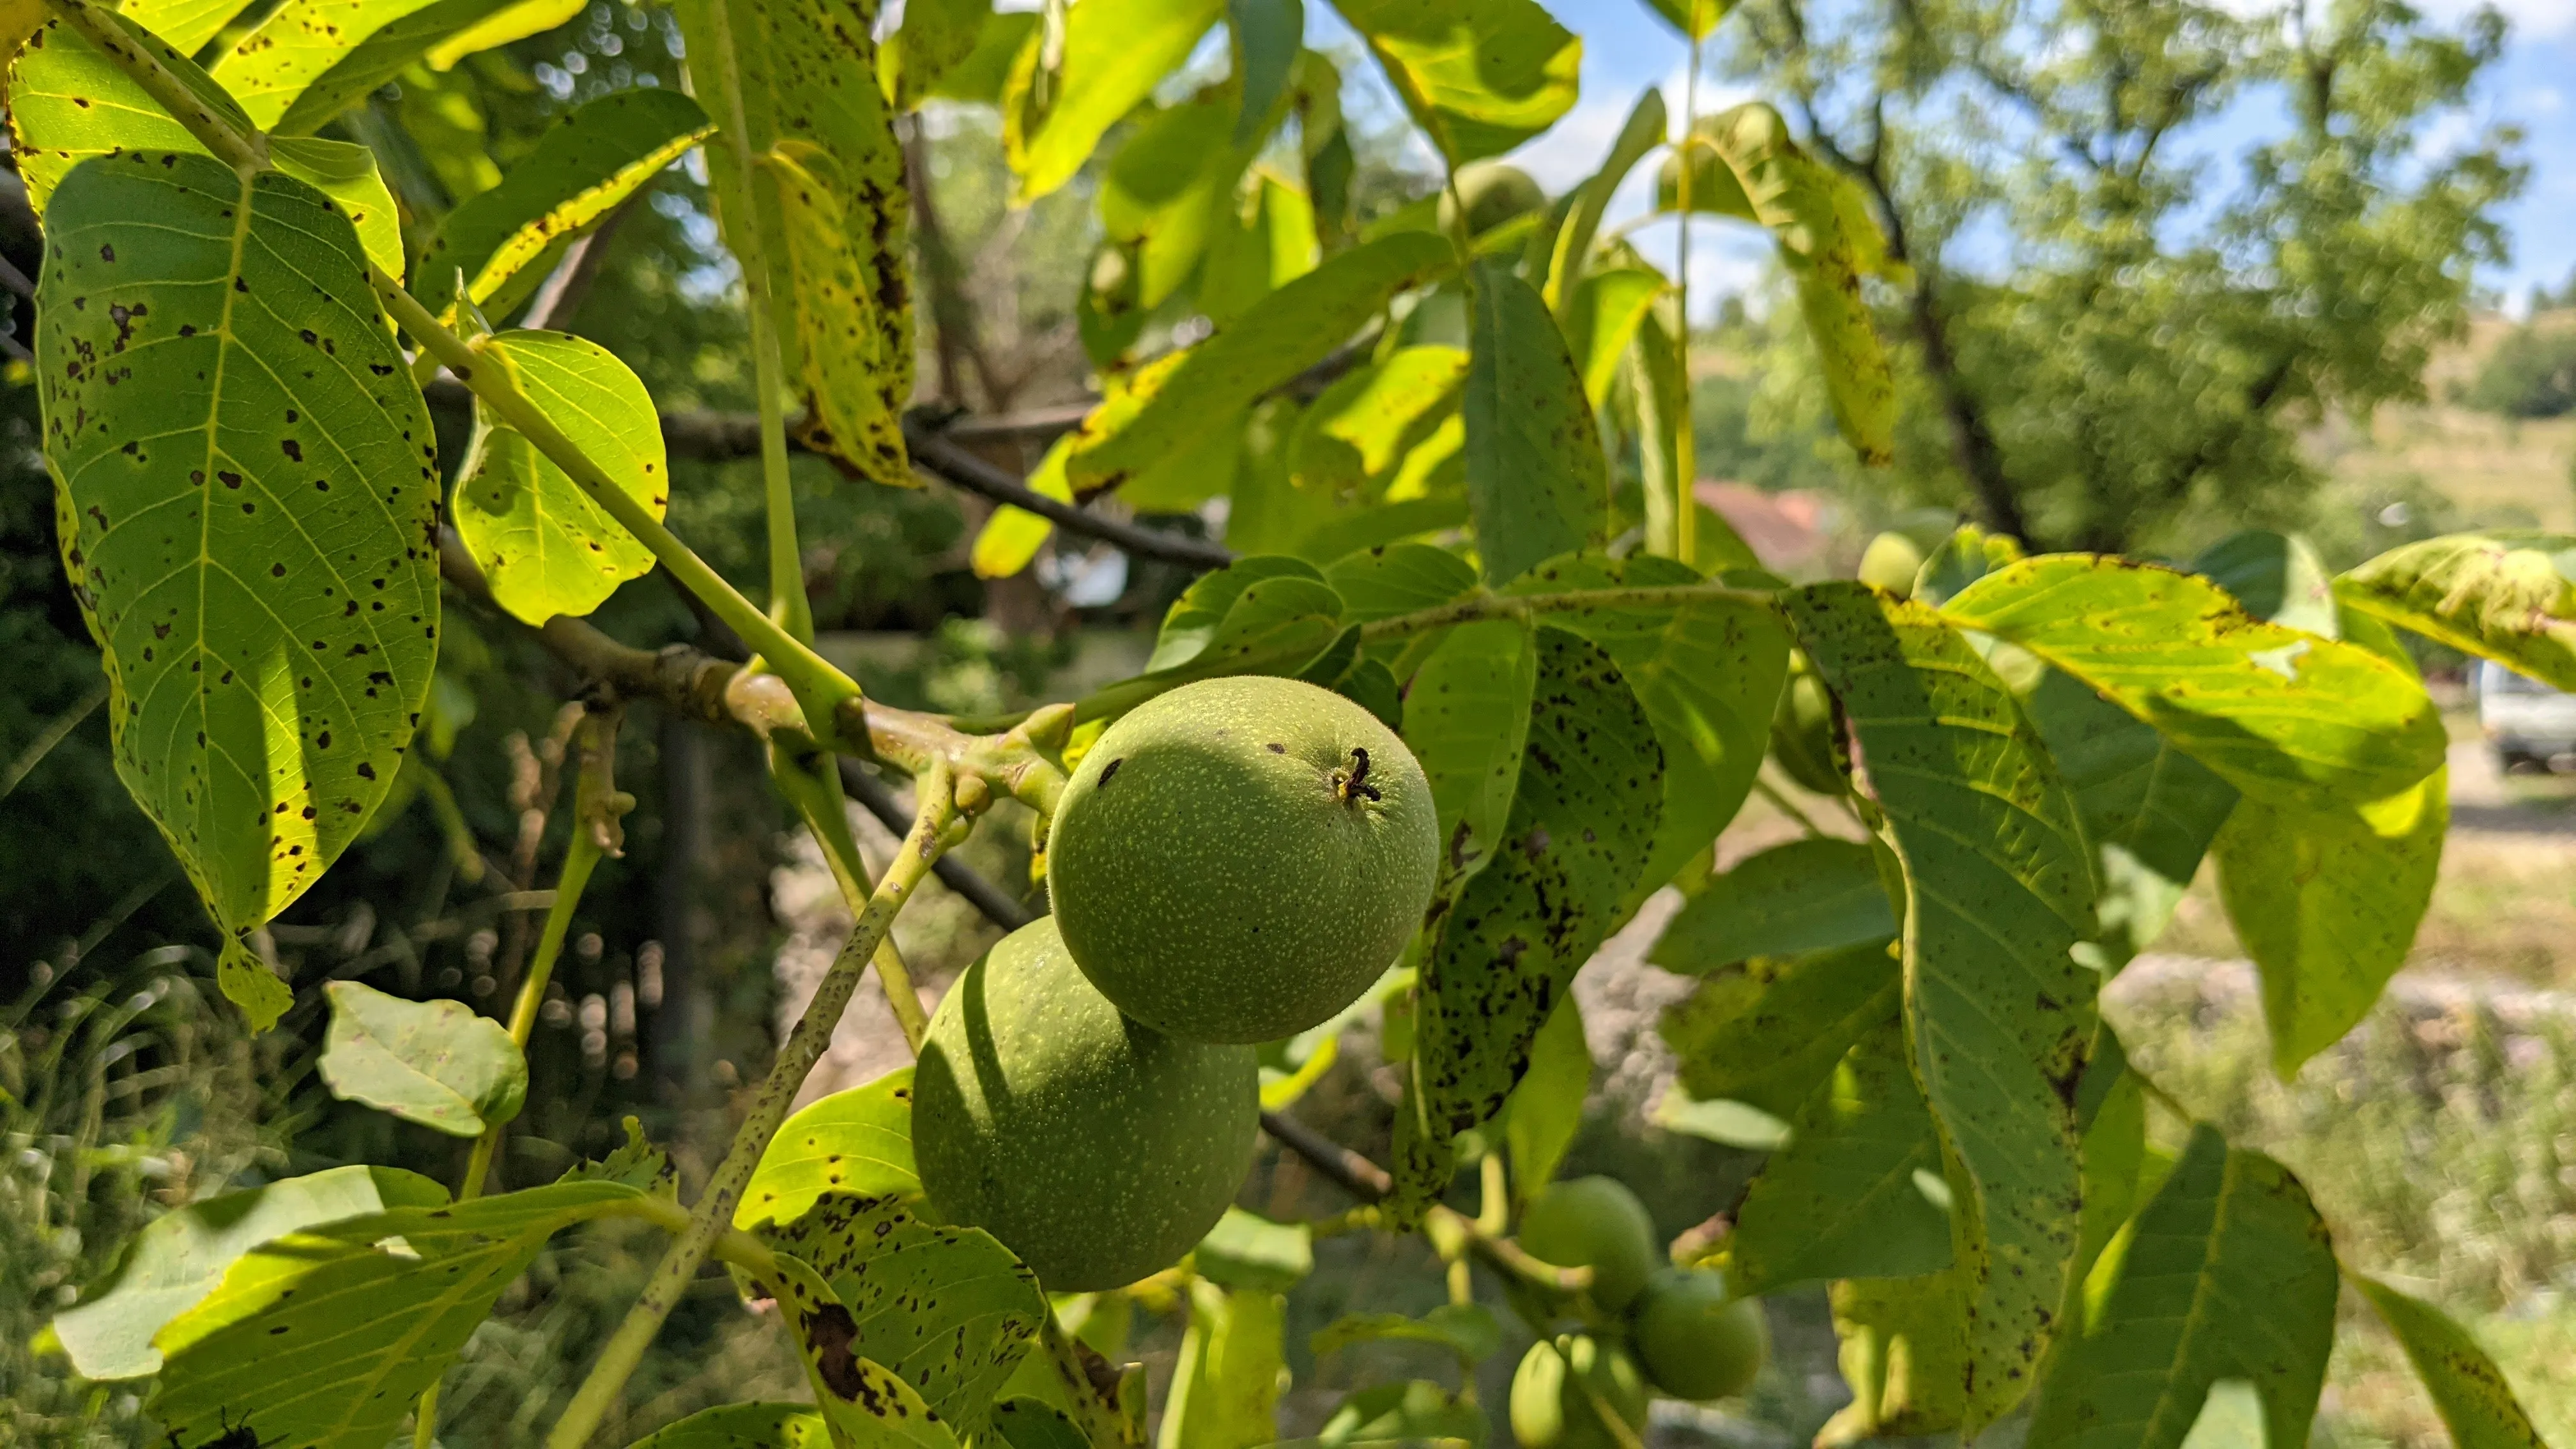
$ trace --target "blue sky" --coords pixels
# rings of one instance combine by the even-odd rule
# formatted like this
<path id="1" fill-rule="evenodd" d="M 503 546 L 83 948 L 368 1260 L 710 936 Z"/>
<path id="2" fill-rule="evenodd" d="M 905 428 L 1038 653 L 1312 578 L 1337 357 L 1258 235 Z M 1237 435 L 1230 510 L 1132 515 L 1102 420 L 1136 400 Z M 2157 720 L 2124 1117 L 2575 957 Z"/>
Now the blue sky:
<path id="1" fill-rule="evenodd" d="M 2519 301 L 2536 282 L 2559 288 L 2576 268 L 2576 0 L 2500 0 L 2511 29 L 2504 59 L 2486 75 L 2465 111 L 2439 120 L 2418 143 L 2428 149 L 2443 148 L 2495 122 L 2518 124 L 2528 134 L 2521 153 L 2531 172 L 2523 194 L 2503 213 L 2513 247 L 2509 264 L 2483 272 L 2480 281 Z M 1584 42 L 1581 99 L 1572 114 L 1515 158 L 1553 192 L 1576 183 L 1594 169 L 1640 91 L 1649 84 L 1665 85 L 1667 101 L 1678 114 L 1687 55 L 1679 36 L 1652 14 L 1642 0 L 1540 0 Z M 1715 224 L 1695 231 L 1692 285 L 1700 297 L 1740 287 L 1757 275 L 1764 252 L 1762 241 L 1738 229 Z M 2221 154 L 2240 150 L 2266 122 L 2262 107 L 2239 106 L 2198 139 L 2204 148 Z M 1644 211 L 1646 178 L 1641 170 L 1623 194 L 1613 216 L 1633 217 Z M 2460 0 L 2416 0 L 2430 17 L 2454 24 L 2472 9 Z M 1640 247 L 1670 258 L 1670 224 L 1660 224 L 1639 234 Z M 1703 105 L 1744 96 L 1702 83 Z"/>

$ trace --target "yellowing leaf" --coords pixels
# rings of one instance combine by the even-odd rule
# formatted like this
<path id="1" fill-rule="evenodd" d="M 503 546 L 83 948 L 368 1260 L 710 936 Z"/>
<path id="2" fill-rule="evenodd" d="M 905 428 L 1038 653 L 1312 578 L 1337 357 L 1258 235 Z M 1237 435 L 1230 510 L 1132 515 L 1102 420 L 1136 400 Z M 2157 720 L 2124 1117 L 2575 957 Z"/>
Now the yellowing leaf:
<path id="1" fill-rule="evenodd" d="M 748 267 L 765 264 L 775 322 L 790 381 L 806 408 L 798 437 L 857 477 L 890 486 L 917 487 L 903 442 L 899 415 L 911 398 L 913 372 L 912 313 L 905 234 L 909 207 L 901 156 L 875 72 L 872 7 L 853 0 L 690 0 L 679 12 L 695 89 L 720 127 L 739 130 L 753 166 L 745 176 L 732 138 L 708 148 L 720 221 L 729 244 Z"/>
<path id="2" fill-rule="evenodd" d="M 1422 126 L 1452 167 L 1510 150 L 1554 124 L 1575 103 L 1583 45 L 1533 0 L 1337 0 L 1336 9 L 1366 40 L 1417 123 Z"/>
<path id="3" fill-rule="evenodd" d="M 487 18 L 507 0 L 288 0 L 217 62 L 214 77 L 234 94 L 257 127 L 285 135 L 311 134 L 441 43 Z"/>
<path id="4" fill-rule="evenodd" d="M 1015 177 L 1013 205 L 1026 205 L 1058 189 L 1077 173 L 1109 128 L 1146 100 L 1166 75 L 1178 69 L 1223 12 L 1225 0 L 1081 0 L 1066 12 L 1060 68 L 1048 74 L 1040 38 L 1034 35 L 1019 52 L 1002 97 L 1004 155 Z"/>
<path id="5" fill-rule="evenodd" d="M 543 272 L 532 264 L 590 230 L 713 129 L 698 103 L 675 91 L 635 89 L 613 93 L 579 106 L 541 134 L 535 146 L 493 187 L 462 202 L 442 220 L 436 238 L 423 250 L 410 290 L 432 312 L 445 312 L 456 301 L 459 272 L 476 306 L 498 315 L 540 280 Z"/>
<path id="6" fill-rule="evenodd" d="M 2336 580 L 2339 599 L 2386 622 L 2495 661 L 2561 689 L 2576 690 L 2576 536 L 2527 530 L 2440 537 L 2391 550 Z"/>
<path id="7" fill-rule="evenodd" d="M 525 622 L 537 626 L 558 615 L 581 617 L 598 608 L 621 583 L 651 571 L 655 555 L 608 515 L 572 478 L 516 431 L 486 415 L 487 435 L 476 472 L 458 483 L 454 513 L 458 533 L 485 573 L 496 603 Z M 487 365 L 501 367 L 571 440 L 658 520 L 668 508 L 668 467 L 656 411 L 640 379 L 600 345 L 559 332 L 513 331 L 494 336 L 482 349 Z"/>

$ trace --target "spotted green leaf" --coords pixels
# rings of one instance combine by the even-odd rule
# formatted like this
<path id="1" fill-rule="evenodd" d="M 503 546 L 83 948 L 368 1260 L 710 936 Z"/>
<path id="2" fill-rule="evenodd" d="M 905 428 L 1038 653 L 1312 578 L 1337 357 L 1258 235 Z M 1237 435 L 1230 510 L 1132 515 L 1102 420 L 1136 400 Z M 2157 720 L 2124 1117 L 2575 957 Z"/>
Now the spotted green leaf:
<path id="1" fill-rule="evenodd" d="M 765 265 L 775 322 L 791 383 L 805 406 L 797 436 L 855 476 L 888 486 L 916 487 L 902 439 L 899 415 L 911 398 L 914 358 L 906 235 L 909 208 L 902 159 L 875 71 L 874 5 L 858 0 L 691 0 L 677 8 L 696 93 L 718 124 L 732 130 L 740 117 L 739 146 L 754 162 L 746 176 L 732 136 L 707 147 L 718 217 L 729 245 L 748 267 Z"/>
<path id="2" fill-rule="evenodd" d="M 1648 960 L 1669 969 L 1699 976 L 1756 957 L 1786 957 L 1893 940 L 1897 923 L 1870 846 L 1838 839 L 1809 837 L 1756 853 L 1714 877 L 1684 904 L 1650 950 Z"/>
<path id="3" fill-rule="evenodd" d="M 882 45 L 879 58 L 881 86 L 898 112 L 916 110 L 954 70 L 974 54 L 993 12 L 991 0 L 918 0 L 905 6 L 901 25 Z"/>
<path id="4" fill-rule="evenodd" d="M 1905 1016 L 1916 1072 L 1954 1162 L 1953 1242 L 1968 1301 L 1966 1426 L 1975 1431 L 2022 1398 L 2051 1341 L 2078 1242 L 2078 1135 L 2073 1103 L 2091 1033 L 2096 974 L 2072 960 L 2069 949 L 2093 931 L 2094 874 L 2073 802 L 2014 697 L 1966 640 L 1932 610 L 1844 581 L 1799 589 L 1784 600 L 1800 645 L 1838 701 L 1852 733 L 1863 787 L 1876 802 L 1904 880 Z"/>
<path id="5" fill-rule="evenodd" d="M 836 1449 L 824 1418 L 807 1405 L 775 1403 L 736 1403 L 703 1410 L 662 1428 L 635 1443 L 630 1449 Z"/>
<path id="6" fill-rule="evenodd" d="M 271 1241 L 237 1258 L 212 1294 L 161 1329 L 153 1341 L 166 1360 L 147 1410 L 181 1442 L 203 1444 L 240 1429 L 279 1449 L 380 1449 L 406 1419 L 417 1396 L 442 1374 L 470 1334 L 553 1234 L 582 1221 L 634 1211 L 644 1194 L 616 1182 L 566 1182 L 448 1206 L 407 1206 L 317 1225 Z"/>
<path id="7" fill-rule="evenodd" d="M 2498 531 L 2442 537 L 2410 544 L 2377 557 L 2335 580 L 2336 595 L 2346 604 L 2396 626 L 2494 661 L 2563 690 L 2576 691 L 2576 535 L 2530 531 Z"/>
<path id="8" fill-rule="evenodd" d="M 1793 1118 L 1790 1142 L 1769 1157 L 1748 1188 L 1729 1238 L 1728 1283 L 1737 1293 L 1760 1294 L 1802 1282 L 1841 1278 L 1899 1278 L 1939 1272 L 1953 1261 L 1953 1234 L 1940 1140 L 1928 1106 L 1911 1076 L 1902 1028 L 1890 1020 L 1866 1033 Z"/>
<path id="9" fill-rule="evenodd" d="M 505 0 L 289 0 L 231 48 L 214 69 L 215 78 L 234 94 L 257 127 L 284 135 L 310 135 L 410 66 L 433 47 L 502 9 Z"/>
<path id="10" fill-rule="evenodd" d="M 944 1419 L 972 1433 L 1029 1347 L 1049 1309 L 1033 1273 L 983 1230 L 924 1224 L 898 1199 L 829 1192 L 792 1223 L 762 1229 L 771 1246 L 806 1266 L 831 1297 L 804 1310 L 831 1325 L 809 1321 L 803 1333 L 821 1356 L 822 1386 L 841 1397 L 833 1354 L 844 1364 L 853 1356 L 883 1365 L 915 1390 Z"/>
<path id="11" fill-rule="evenodd" d="M 295 1177 L 181 1206 L 154 1219 L 138 1233 L 112 1278 L 85 1291 L 81 1303 L 55 1317 L 52 1331 L 82 1377 L 99 1380 L 134 1379 L 158 1371 L 163 1357 L 151 1340 L 161 1327 L 211 1293 L 234 1261 L 260 1244 L 315 1225 L 399 1206 L 435 1207 L 447 1201 L 446 1190 L 430 1179 L 397 1169 L 356 1165 Z"/>
<path id="12" fill-rule="evenodd" d="M 1772 710 L 1786 677 L 1789 643 L 1776 614 L 1754 605 L 1721 599 L 1696 599 L 1686 603 L 1638 607 L 1591 606 L 1551 613 L 1550 623 L 1582 634 L 1608 651 L 1653 723 L 1664 754 L 1663 801 L 1655 844 L 1631 891 L 1631 905 L 1666 882 L 1734 817 L 1751 788 L 1765 749 Z M 1552 560 L 1529 572 L 1511 591 L 1526 592 L 1682 587 L 1706 582 L 1697 571 L 1672 559 L 1640 554 L 1621 561 L 1594 556 Z"/>
<path id="13" fill-rule="evenodd" d="M 411 291 L 432 312 L 444 312 L 456 301 L 459 273 L 475 305 L 498 317 L 544 274 L 535 264 L 559 246 L 586 233 L 713 129 L 698 103 L 673 89 L 635 89 L 611 93 L 578 106 L 542 133 L 531 151 L 510 168 L 498 185 L 465 200 L 442 220 L 437 234 L 418 259 Z"/>
<path id="14" fill-rule="evenodd" d="M 1608 471 L 1592 409 L 1563 334 L 1535 289 L 1498 262 L 1479 262 L 1470 292 L 1470 363 L 1464 394 L 1466 487 L 1485 576 L 1497 585 L 1512 581 L 1546 559 L 1603 545 L 1608 527 Z"/>
<path id="15" fill-rule="evenodd" d="M 1197 440 L 1205 431 L 1226 425 L 1262 395 L 1297 375 L 1354 334 L 1394 296 L 1443 271 L 1453 259 L 1446 241 L 1424 233 L 1402 233 L 1346 252 L 1265 297 L 1230 328 L 1180 353 L 1167 376 L 1124 418 L 1087 420 L 1082 437 L 1067 457 L 1067 480 L 1079 495 L 1116 487 L 1163 457 Z"/>
<path id="16" fill-rule="evenodd" d="M 1801 314 L 1823 362 L 1827 393 L 1841 431 L 1866 465 L 1884 465 L 1892 459 L 1897 404 L 1892 369 L 1869 315 L 1862 289 L 1863 273 L 1884 268 L 1883 243 L 1849 179 L 1814 160 L 1797 145 L 1780 115 L 1770 105 L 1754 101 L 1700 120 L 1689 209 L 1753 220 L 1771 232 L 1798 293 Z M 1659 182 L 1658 206 L 1668 210 L 1681 207 L 1679 153 L 1667 160 Z"/>
<path id="17" fill-rule="evenodd" d="M 1678 1083 L 1693 1099 L 1739 1101 L 1783 1120 L 1792 1117 L 1832 1073 L 1848 1049 L 1866 1030 L 1898 1017 L 1902 990 L 1902 969 L 1885 937 L 1789 957 L 1757 957 L 1711 971 L 1693 995 L 1665 1011 L 1659 1030 L 1679 1060 Z"/>
<path id="18" fill-rule="evenodd" d="M 2435 1307 L 2366 1275 L 2354 1274 L 2352 1280 L 2399 1341 L 2426 1389 L 2458 1449 L 2544 1449 L 2544 1443 L 2501 1371 L 2467 1331 Z"/>
<path id="19" fill-rule="evenodd" d="M 655 555 L 608 515 L 571 477 L 520 434 L 487 414 L 481 421 L 488 430 L 474 472 L 457 487 L 454 513 L 457 532 L 489 580 L 495 603 L 532 626 L 558 615 L 580 617 L 597 608 L 625 581 L 651 571 Z M 502 333 L 485 343 L 485 365 L 502 368 L 558 427 L 658 519 L 668 508 L 668 466 L 654 404 L 640 380 L 605 347 L 567 334 L 524 330 Z"/>
<path id="20" fill-rule="evenodd" d="M 865 1355 L 850 1310 L 809 1263 L 782 1250 L 760 1288 L 774 1301 L 779 1319 L 795 1345 L 820 1417 L 836 1449 L 959 1449 L 955 1432 L 908 1381 Z"/>
<path id="21" fill-rule="evenodd" d="M 12 63 L 9 122 L 30 202 L 41 214 L 61 177 L 82 160 L 121 151 L 203 152 L 201 144 L 84 35 L 47 19 Z M 270 144 L 275 167 L 323 191 L 350 218 L 370 261 L 393 276 L 402 273 L 403 250 L 398 213 L 369 149 L 346 142 L 300 137 L 275 137 Z M 172 43 L 154 40 L 127 14 L 110 18 L 184 81 L 212 112 L 247 130 L 250 122 L 227 92 Z"/>
<path id="22" fill-rule="evenodd" d="M 1189 1283 L 1189 1321 L 1180 1347 L 1173 1382 L 1165 1402 L 1157 1449 L 1252 1449 L 1277 1442 L 1276 1409 L 1287 1370 L 1285 1359 L 1285 1297 L 1262 1289 L 1230 1290 L 1202 1279 Z"/>
<path id="23" fill-rule="evenodd" d="M 1091 1442 L 1063 1411 L 1035 1396 L 1019 1395 L 1004 1399 L 994 1406 L 991 1417 L 1000 1444 L 1010 1449 L 1092 1449 Z"/>
<path id="24" fill-rule="evenodd" d="M 1434 1143 L 1491 1118 L 1526 1071 L 1534 1038 L 1579 969 L 1617 922 L 1620 905 L 1648 856 L 1662 804 L 1662 751 L 1650 719 L 1607 650 L 1568 630 L 1537 629 L 1535 682 L 1527 708 L 1527 739 L 1506 823 L 1487 868 L 1434 899 L 1420 990 L 1413 1069 L 1422 1117 Z"/>
<path id="25" fill-rule="evenodd" d="M 1538 679 L 1539 657 L 1536 632 L 1522 620 L 1483 620 L 1453 628 L 1420 666 L 1404 696 L 1402 736 L 1423 767 L 1437 807 L 1444 876 L 1455 883 L 1484 868 L 1503 836 L 1517 789 L 1531 717 L 1530 700 Z"/>
<path id="26" fill-rule="evenodd" d="M 455 1136 L 473 1137 L 516 1116 L 527 1089 L 527 1069 L 522 1053 L 505 1028 L 454 1000 L 414 1002 L 391 996 L 355 981 L 335 981 L 326 986 L 332 1017 L 318 1069 L 334 1095 Z"/>
<path id="27" fill-rule="evenodd" d="M 2208 579 L 2162 567 L 2095 555 L 2067 554 L 2024 559 L 1980 579 L 1941 607 L 1951 623 L 2010 641 L 2071 675 L 2154 727 L 2174 744 L 2251 797 L 2321 809 L 2379 799 L 2416 784 L 2442 763 L 2446 741 L 2438 713 L 2419 683 L 2401 665 L 2352 643 L 2329 640 L 2255 618 Z"/>
<path id="28" fill-rule="evenodd" d="M 1425 130 L 1451 167 L 1506 152 L 1551 126 L 1573 106 L 1577 96 L 1583 42 L 1558 24 L 1535 0 L 1336 0 L 1335 8 L 1366 41 L 1417 124 Z"/>
<path id="29" fill-rule="evenodd" d="M 2030 1441 L 2078 1449 L 2180 1449 L 2214 1383 L 2223 1379 L 2248 1380 L 2259 1392 L 2268 1444 L 2306 1444 L 2332 1343 L 2339 1274 L 2328 1232 L 2297 1179 L 2260 1153 L 2230 1150 L 2216 1129 L 2199 1125 L 2170 1176 L 2120 1240 L 2115 1240 L 2087 1283 L 2082 1318 L 2037 1396 Z"/>
<path id="30" fill-rule="evenodd" d="M 796 1112 L 781 1125 L 744 1189 L 735 1214 L 735 1226 L 749 1228 L 763 1221 L 794 1222 L 828 1191 L 874 1197 L 915 1198 L 921 1194 L 910 1141 L 912 1068 L 907 1065 L 862 1086 L 833 1093 Z"/>
<path id="31" fill-rule="evenodd" d="M 439 493 L 428 417 L 366 283 L 366 261 L 346 216 L 315 188 L 276 172 L 243 176 L 205 156 L 143 152 L 76 167 L 52 196 L 40 297 L 39 370 L 66 570 L 104 654 L 119 775 L 170 842 L 214 917 L 238 939 L 318 880 L 391 788 L 429 689 L 439 624 L 434 532 Z"/>

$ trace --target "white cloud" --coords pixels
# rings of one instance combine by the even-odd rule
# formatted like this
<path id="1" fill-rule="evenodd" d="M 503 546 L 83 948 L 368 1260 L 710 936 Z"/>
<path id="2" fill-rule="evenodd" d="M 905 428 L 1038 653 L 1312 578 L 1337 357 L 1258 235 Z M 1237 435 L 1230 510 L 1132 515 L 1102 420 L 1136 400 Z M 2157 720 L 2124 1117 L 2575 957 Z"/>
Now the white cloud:
<path id="1" fill-rule="evenodd" d="M 2511 25 L 2516 38 L 2535 38 L 2576 32 L 2576 0 L 2491 0 Z M 2490 0 L 2424 0 L 2422 8 L 2429 17 L 2448 23 L 2456 23 L 2469 17 Z"/>

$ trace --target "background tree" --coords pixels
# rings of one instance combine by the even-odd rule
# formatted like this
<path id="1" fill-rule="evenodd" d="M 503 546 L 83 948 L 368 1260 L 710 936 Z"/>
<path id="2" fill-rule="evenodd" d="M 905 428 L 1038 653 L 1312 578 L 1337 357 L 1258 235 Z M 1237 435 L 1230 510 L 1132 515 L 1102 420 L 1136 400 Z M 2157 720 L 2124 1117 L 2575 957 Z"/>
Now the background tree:
<path id="1" fill-rule="evenodd" d="M 2417 398 L 2430 349 L 2462 331 L 2475 268 L 2503 253 L 2493 210 L 2520 186 L 2510 129 L 2491 128 L 2456 145 L 2420 149 L 2436 120 L 2461 113 L 2473 81 L 2500 51 L 2503 23 L 2489 11 L 2448 32 L 2399 3 L 2294 4 L 2250 14 L 2215 5 L 2117 0 L 1900 0 L 1844 7 L 1750 0 L 1728 58 L 1734 74 L 1782 85 L 1813 148 L 1863 185 L 1897 271 L 1881 296 L 1905 361 L 1898 478 L 1921 501 L 1959 508 L 2039 546 L 2186 548 L 2243 521 L 2294 519 L 2319 476 L 2296 446 L 2298 430 L 2324 413 Z M 2258 135 L 2231 155 L 2219 137 Z"/>

